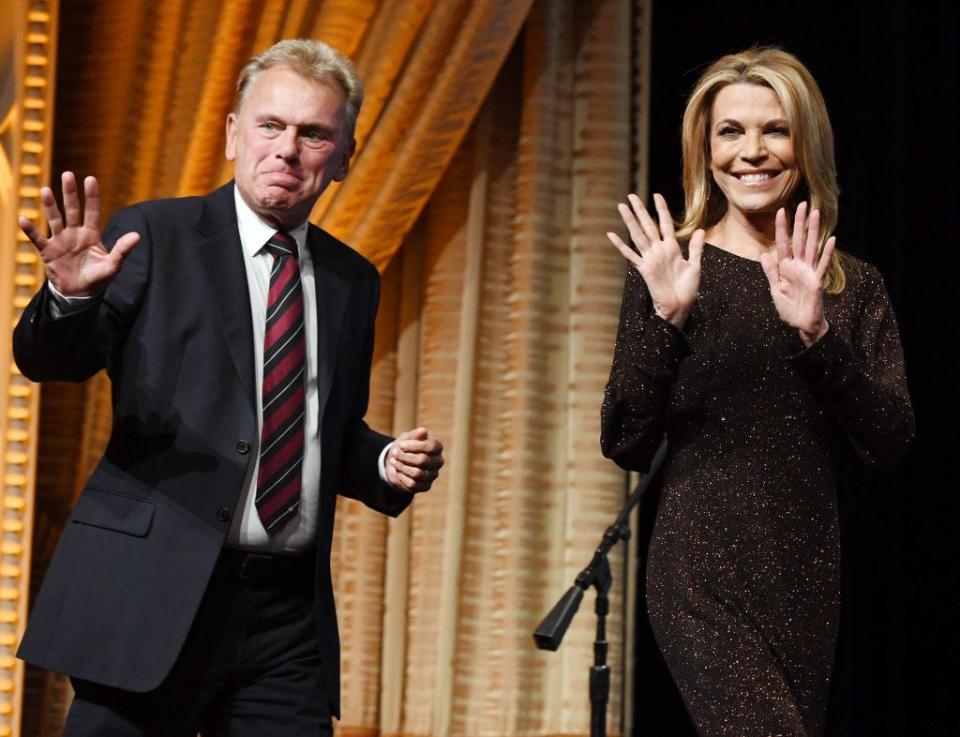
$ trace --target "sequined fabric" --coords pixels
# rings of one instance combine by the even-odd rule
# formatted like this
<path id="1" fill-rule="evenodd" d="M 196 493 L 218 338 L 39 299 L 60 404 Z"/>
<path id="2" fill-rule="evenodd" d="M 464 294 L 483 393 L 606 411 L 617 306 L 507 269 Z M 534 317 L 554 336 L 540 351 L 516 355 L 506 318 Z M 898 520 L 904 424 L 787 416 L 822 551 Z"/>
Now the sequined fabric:
<path id="1" fill-rule="evenodd" d="M 871 266 L 845 256 L 847 286 L 840 295 L 826 295 L 825 311 L 831 330 L 808 350 L 777 315 L 761 265 L 709 245 L 705 248 L 700 294 L 682 332 L 653 314 L 647 289 L 632 267 L 627 277 L 613 366 L 602 409 L 603 452 L 626 469 L 645 471 L 665 431 L 669 442 L 665 479 L 647 561 L 647 607 L 655 637 L 700 736 L 819 736 L 824 730 L 840 608 L 840 556 L 835 481 L 838 453 L 853 452 L 870 467 L 893 462 L 903 454 L 913 436 L 913 416 L 907 391 L 898 332 L 881 277 Z"/>

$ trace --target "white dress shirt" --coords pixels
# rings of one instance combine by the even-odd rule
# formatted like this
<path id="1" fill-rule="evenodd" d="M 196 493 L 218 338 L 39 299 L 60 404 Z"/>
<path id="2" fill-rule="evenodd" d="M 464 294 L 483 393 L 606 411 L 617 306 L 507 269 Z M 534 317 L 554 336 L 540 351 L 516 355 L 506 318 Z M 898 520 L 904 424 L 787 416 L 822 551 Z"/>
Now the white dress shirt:
<path id="1" fill-rule="evenodd" d="M 238 226 L 249 290 L 253 336 L 258 436 L 252 444 L 255 457 L 244 483 L 227 540 L 227 546 L 266 552 L 302 552 L 312 548 L 316 530 L 321 466 L 317 376 L 318 362 L 316 296 L 313 262 L 306 241 L 308 226 L 307 221 L 287 232 L 296 240 L 304 304 L 304 330 L 306 341 L 304 444 L 301 500 L 297 515 L 270 535 L 262 525 L 255 504 L 259 466 L 259 430 L 262 426 L 262 391 L 264 342 L 270 275 L 274 256 L 264 247 L 277 230 L 263 221 L 252 211 L 234 186 Z"/>

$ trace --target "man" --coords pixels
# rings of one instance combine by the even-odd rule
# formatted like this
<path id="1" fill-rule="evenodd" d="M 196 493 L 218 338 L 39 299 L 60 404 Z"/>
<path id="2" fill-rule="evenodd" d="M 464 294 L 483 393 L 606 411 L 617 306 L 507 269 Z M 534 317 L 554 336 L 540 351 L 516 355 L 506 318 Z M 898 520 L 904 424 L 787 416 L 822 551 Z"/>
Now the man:
<path id="1" fill-rule="evenodd" d="M 19 654 L 27 661 L 71 675 L 76 693 L 65 735 L 152 735 L 328 735 L 339 704 L 339 651 L 329 561 L 336 493 L 343 493 L 394 516 L 437 477 L 443 448 L 420 427 L 393 442 L 364 424 L 380 278 L 372 264 L 306 220 L 328 182 L 344 179 L 355 145 L 352 132 L 363 94 L 352 64 L 323 43 L 284 40 L 251 61 L 239 77 L 237 107 L 226 120 L 226 156 L 235 162 L 235 181 L 204 197 L 144 202 L 116 213 L 102 235 L 98 230 L 99 192 L 95 178 L 85 179 L 83 208 L 73 174 L 64 173 L 62 216 L 48 187 L 40 199 L 52 233 L 47 239 L 25 218 L 19 223 L 42 256 L 48 281 L 25 310 L 14 334 L 15 359 L 30 379 L 83 381 L 104 367 L 112 379 L 114 423 L 107 449 L 72 513 L 35 605 Z"/>

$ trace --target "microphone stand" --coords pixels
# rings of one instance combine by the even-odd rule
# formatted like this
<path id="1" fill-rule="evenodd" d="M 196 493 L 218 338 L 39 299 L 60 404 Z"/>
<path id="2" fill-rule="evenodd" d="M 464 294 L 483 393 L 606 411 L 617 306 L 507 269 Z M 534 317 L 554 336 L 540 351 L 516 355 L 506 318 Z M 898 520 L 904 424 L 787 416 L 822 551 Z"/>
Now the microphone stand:
<path id="1" fill-rule="evenodd" d="M 649 470 L 629 497 L 615 521 L 606 531 L 590 562 L 577 576 L 573 585 L 560 599 L 542 621 L 533 635 L 537 648 L 556 652 L 587 590 L 591 586 L 597 589 L 595 611 L 597 615 L 596 637 L 594 644 L 594 663 L 590 670 L 589 687 L 591 707 L 591 737 L 606 737 L 606 715 L 610 689 L 610 669 L 606 662 L 609 646 L 606 636 L 606 617 L 609 612 L 609 593 L 613 580 L 608 558 L 609 550 L 620 540 L 628 540 L 630 536 L 629 515 L 658 474 L 666 456 L 667 443 L 665 438 L 658 448 Z"/>

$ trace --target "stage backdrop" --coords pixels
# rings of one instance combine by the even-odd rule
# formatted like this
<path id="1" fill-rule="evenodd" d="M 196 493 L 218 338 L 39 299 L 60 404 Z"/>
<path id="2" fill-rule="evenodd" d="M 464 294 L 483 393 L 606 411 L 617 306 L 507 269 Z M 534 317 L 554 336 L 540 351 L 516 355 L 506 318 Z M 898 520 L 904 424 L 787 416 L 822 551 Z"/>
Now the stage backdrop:
<path id="1" fill-rule="evenodd" d="M 313 220 L 376 262 L 384 277 L 369 417 L 371 425 L 390 432 L 423 423 L 446 443 L 447 466 L 437 486 L 395 522 L 341 499 L 333 558 L 343 645 L 343 734 L 547 736 L 588 732 L 587 672 L 592 659 L 592 595 L 559 653 L 535 651 L 530 632 L 584 564 L 625 498 L 626 476 L 599 455 L 599 407 L 611 355 L 625 267 L 602 235 L 619 224 L 615 206 L 644 170 L 647 3 L 627 0 L 572 3 L 562 0 L 267 0 L 146 3 L 127 0 L 61 0 L 60 8 L 44 3 L 61 29 L 56 101 L 55 161 L 41 172 L 46 182 L 65 169 L 99 176 L 107 212 L 140 199 L 203 193 L 231 178 L 222 156 L 224 119 L 233 105 L 233 82 L 245 61 L 280 38 L 302 36 L 324 39 L 354 59 L 367 85 L 352 172 L 319 201 Z M 103 447 L 110 424 L 109 385 L 102 375 L 84 385 L 44 386 L 38 434 L 29 429 L 38 414 L 22 411 L 21 432 L 22 519 L 35 509 L 32 585 L 35 590 L 72 504 Z M 57 735 L 70 694 L 65 678 L 28 669 L 21 730 L 19 693 L 9 699 L 12 734 Z M 621 731 L 624 624 L 624 550 L 614 554 L 615 586 L 608 628 L 614 681 L 608 720 L 612 734 Z M 23 244 L 3 250 L 6 265 L 20 259 L 30 273 L 16 287 L 24 295 L 36 289 L 37 264 Z M 36 404 L 37 389 L 13 374 L 8 386 L 22 393 L 17 406 Z M 21 611 L 11 624 L 8 657 L 24 617 Z M 14 224 L 4 221 L 4 237 L 13 238 Z"/>
<path id="2" fill-rule="evenodd" d="M 10 337 L 13 321 L 40 284 L 39 260 L 30 243 L 17 231 L 16 215 L 36 216 L 38 189 L 49 173 L 57 37 L 56 0 L 8 0 L 0 5 L 0 95 L 0 292 L 0 380 L 5 388 L 0 394 L 0 562 L 0 737 L 18 733 L 23 699 L 23 665 L 13 657 L 27 614 L 39 402 L 39 391 L 11 365 Z"/>

